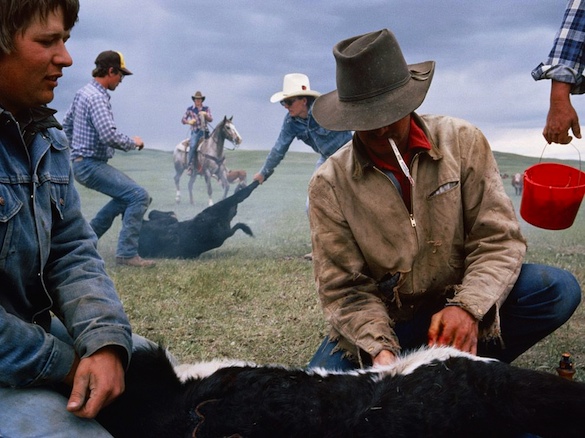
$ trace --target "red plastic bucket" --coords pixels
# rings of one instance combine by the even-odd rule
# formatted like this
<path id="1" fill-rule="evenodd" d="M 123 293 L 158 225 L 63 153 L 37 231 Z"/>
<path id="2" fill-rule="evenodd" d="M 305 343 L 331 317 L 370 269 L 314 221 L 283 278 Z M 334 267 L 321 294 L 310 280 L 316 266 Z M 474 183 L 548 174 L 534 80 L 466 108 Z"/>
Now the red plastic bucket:
<path id="1" fill-rule="evenodd" d="M 573 223 L 581 204 L 585 191 L 585 173 L 578 169 L 566 165 L 554 163 L 539 163 L 528 168 L 524 173 L 524 184 L 521 201 L 520 212 L 523 219 L 534 226 L 551 230 L 559 230 L 569 228 Z"/>

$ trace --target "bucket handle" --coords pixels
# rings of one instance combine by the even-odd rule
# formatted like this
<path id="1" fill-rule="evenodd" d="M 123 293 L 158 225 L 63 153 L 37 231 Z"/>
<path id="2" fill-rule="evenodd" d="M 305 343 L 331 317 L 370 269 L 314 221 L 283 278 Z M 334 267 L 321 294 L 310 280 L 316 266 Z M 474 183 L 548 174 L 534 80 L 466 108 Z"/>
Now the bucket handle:
<path id="1" fill-rule="evenodd" d="M 578 178 L 577 185 L 580 185 L 581 171 L 581 155 L 579 149 L 571 142 L 568 144 L 571 146 L 577 151 L 579 159 L 579 174 Z M 549 143 L 545 143 L 545 146 L 543 147 L 539 161 L 539 163 L 541 162 L 544 152 Z"/>

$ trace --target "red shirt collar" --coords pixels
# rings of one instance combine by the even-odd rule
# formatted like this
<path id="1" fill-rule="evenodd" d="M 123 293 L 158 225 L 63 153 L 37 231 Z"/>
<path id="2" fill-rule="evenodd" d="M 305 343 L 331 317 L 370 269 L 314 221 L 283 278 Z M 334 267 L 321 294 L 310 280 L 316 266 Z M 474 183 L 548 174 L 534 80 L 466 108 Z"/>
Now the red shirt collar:
<path id="1" fill-rule="evenodd" d="M 419 152 L 423 150 L 431 150 L 431 144 L 424 132 L 423 129 L 416 124 L 413 117 L 410 118 L 410 127 L 407 152 L 403 156 L 404 161 L 410 166 L 410 164 L 414 156 Z M 397 177 L 401 179 L 399 175 L 403 175 L 399 167 L 392 163 L 389 163 L 370 153 L 366 147 L 365 149 L 369 157 L 373 162 L 376 167 L 390 170 L 398 173 Z"/>
<path id="2" fill-rule="evenodd" d="M 407 151 L 403 154 L 403 158 L 409 168 L 412 161 L 416 154 L 425 150 L 431 150 L 431 145 L 423 130 L 415 122 L 411 116 Z M 397 164 L 387 162 L 370 153 L 365 147 L 368 155 L 376 167 L 383 170 L 392 172 L 400 184 L 400 188 L 405 205 L 410 212 L 411 209 L 411 187 L 408 179 Z"/>

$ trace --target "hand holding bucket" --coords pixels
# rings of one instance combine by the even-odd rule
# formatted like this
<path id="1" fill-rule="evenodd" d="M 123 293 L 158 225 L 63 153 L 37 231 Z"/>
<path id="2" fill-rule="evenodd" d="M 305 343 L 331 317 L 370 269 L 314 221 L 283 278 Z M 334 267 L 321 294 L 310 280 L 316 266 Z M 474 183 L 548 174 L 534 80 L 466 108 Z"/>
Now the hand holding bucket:
<path id="1" fill-rule="evenodd" d="M 539 163 L 528 168 L 524 173 L 524 186 L 521 199 L 520 214 L 524 220 L 537 227 L 550 230 L 559 230 L 569 228 L 573 223 L 585 194 L 585 173 L 580 170 L 581 161 L 578 149 L 573 145 L 579 154 L 579 169 L 566 165 L 554 163 Z"/>

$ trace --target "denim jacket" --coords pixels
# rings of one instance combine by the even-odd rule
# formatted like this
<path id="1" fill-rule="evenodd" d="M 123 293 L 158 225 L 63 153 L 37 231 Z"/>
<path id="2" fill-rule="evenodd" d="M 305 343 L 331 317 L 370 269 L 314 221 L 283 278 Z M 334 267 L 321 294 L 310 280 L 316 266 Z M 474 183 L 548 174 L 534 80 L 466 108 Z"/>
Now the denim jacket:
<path id="1" fill-rule="evenodd" d="M 106 274 L 104 262 L 97 252 L 97 238 L 81 213 L 79 196 L 74 186 L 69 163 L 69 151 L 64 134 L 56 128 L 58 124 L 52 116 L 45 118 L 38 133 L 31 135 L 27 148 L 18 124 L 11 114 L 0 109 L 0 385 L 18 387 L 32 386 L 62 381 L 69 371 L 74 361 L 74 350 L 81 357 L 87 357 L 104 346 L 117 345 L 127 351 L 126 364 L 130 356 L 131 346 L 131 332 L 129 323 L 111 280 Z M 49 334 L 51 316 L 50 312 L 61 319 L 74 341 L 74 348 Z"/>
<path id="2" fill-rule="evenodd" d="M 263 166 L 259 173 L 266 179 L 270 176 L 286 154 L 292 142 L 296 138 L 302 141 L 309 146 L 325 160 L 345 144 L 351 140 L 352 136 L 351 131 L 330 131 L 320 126 L 313 117 L 311 108 L 306 119 L 299 117 L 292 117 L 287 113 L 284 120 L 279 137 L 269 153 Z"/>

